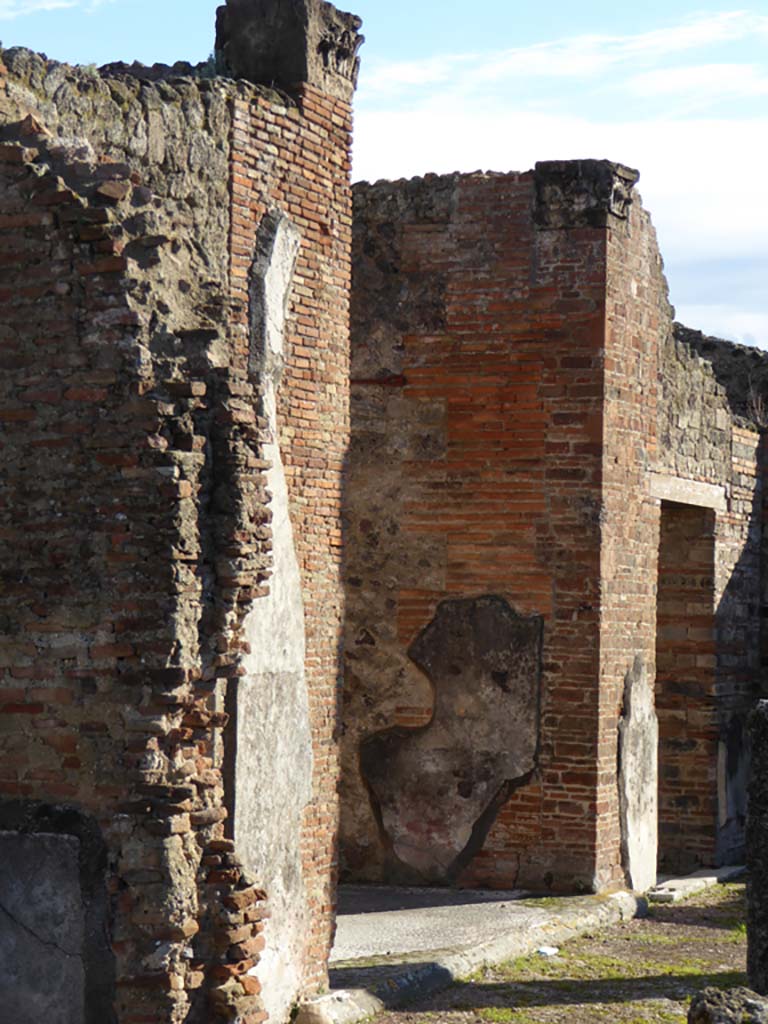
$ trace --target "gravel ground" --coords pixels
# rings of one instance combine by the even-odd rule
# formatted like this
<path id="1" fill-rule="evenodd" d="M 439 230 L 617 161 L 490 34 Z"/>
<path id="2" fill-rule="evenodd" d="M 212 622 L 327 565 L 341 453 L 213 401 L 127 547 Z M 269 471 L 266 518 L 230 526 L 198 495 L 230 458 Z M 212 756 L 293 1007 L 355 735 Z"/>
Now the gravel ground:
<path id="1" fill-rule="evenodd" d="M 710 889 L 678 904 L 652 906 L 649 916 L 570 941 L 554 956 L 533 955 L 495 968 L 485 968 L 466 983 L 458 984 L 424 1002 L 376 1017 L 376 1024 L 551 1024 L 684 1024 L 691 996 L 709 984 L 725 988 L 745 984 L 746 945 L 744 884 L 730 884 Z"/>

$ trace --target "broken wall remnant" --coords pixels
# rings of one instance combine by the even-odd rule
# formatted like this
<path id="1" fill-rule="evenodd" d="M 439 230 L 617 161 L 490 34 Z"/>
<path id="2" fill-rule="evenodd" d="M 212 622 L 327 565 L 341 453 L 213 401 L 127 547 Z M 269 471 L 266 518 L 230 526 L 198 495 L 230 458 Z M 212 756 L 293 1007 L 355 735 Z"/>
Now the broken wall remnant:
<path id="1" fill-rule="evenodd" d="M 352 310 L 352 440 L 346 505 L 347 591 L 341 846 L 346 878 L 382 882 L 403 876 L 397 847 L 406 845 L 400 822 L 426 822 L 415 785 L 403 783 L 398 767 L 428 740 L 436 722 L 433 686 L 407 655 L 443 603 L 496 595 L 519 615 L 543 620 L 540 753 L 533 770 L 484 821 L 481 842 L 465 847 L 466 820 L 437 828 L 408 875 L 427 881 L 452 850 L 469 851 L 457 877 L 461 884 L 597 889 L 625 880 L 644 888 L 655 872 L 656 742 L 653 690 L 656 674 L 657 584 L 662 503 L 672 502 L 714 510 L 714 649 L 690 653 L 714 673 L 717 697 L 701 726 L 709 735 L 706 775 L 715 810 L 703 824 L 710 845 L 696 856 L 719 863 L 738 857 L 743 838 L 744 769 L 743 714 L 759 683 L 759 652 L 762 461 L 754 393 L 766 388 L 766 357 L 674 325 L 655 235 L 636 191 L 637 172 L 606 161 L 556 161 L 524 174 L 458 174 L 355 186 Z M 644 771 L 629 770 L 633 749 Z M 625 703 L 626 678 L 634 680 L 632 697 Z M 618 742 L 627 761 L 617 774 Z M 618 727 L 624 703 L 631 715 Z M 632 723 L 631 706 L 644 709 Z"/>
<path id="2" fill-rule="evenodd" d="M 110 897 L 103 925 L 115 958 L 106 1004 L 118 1021 L 262 1020 L 264 1003 L 279 1022 L 298 998 L 324 984 L 332 928 L 336 753 L 334 722 L 342 599 L 339 575 L 341 474 L 347 441 L 350 105 L 354 75 L 342 61 L 284 82 L 291 94 L 242 80 L 209 78 L 207 67 L 76 69 L 17 48 L 3 51 L 0 78 L 0 232 L 3 236 L 0 414 L 0 534 L 8 547 L 2 563 L 0 686 L 0 823 L 8 806 L 52 805 L 92 821 L 106 852 L 100 875 Z M 238 798 L 253 781 L 231 776 L 231 766 L 267 771 L 246 719 L 283 669 L 287 646 L 305 745 L 288 838 L 274 855 L 237 834 Z M 251 270 L 269 218 L 290 218 L 292 288 L 281 257 L 264 270 L 265 289 L 251 287 Z M 255 625 L 255 611 L 279 572 L 272 602 L 287 592 L 307 646 Z M 295 936 L 281 984 L 259 970 L 259 955 L 273 956 L 282 929 Z M 275 392 L 274 366 L 253 357 L 259 316 L 268 342 L 282 337 L 283 375 Z M 347 27 L 350 20 L 319 0 L 306 6 L 314 19 Z M 293 871 L 303 893 L 294 919 L 279 886 Z M 229 26 L 238 34 L 253 12 L 231 3 Z M 264 928 L 273 892 L 275 923 Z M 280 808 L 262 803 L 267 818 Z"/>
<path id="3" fill-rule="evenodd" d="M 216 66 L 234 78 L 209 78 L 210 67 L 72 69 L 15 47 L 0 63 L 0 370 L 0 538 L 7 543 L 0 583 L 0 838 L 10 852 L 1 881 L 14 913 L 28 851 L 63 894 L 62 930 L 45 936 L 69 952 L 62 1014 L 118 1023 L 287 1019 L 293 1002 L 323 986 L 333 930 L 339 731 L 343 731 L 341 848 L 349 878 L 594 890 L 624 881 L 642 888 L 651 876 L 655 738 L 652 693 L 666 628 L 692 627 L 675 650 L 675 697 L 662 712 L 662 805 L 687 807 L 704 774 L 709 792 L 696 857 L 720 861 L 740 855 L 744 829 L 745 715 L 760 679 L 763 394 L 768 380 L 766 357 L 674 326 L 653 229 L 634 188 L 637 172 L 609 161 L 549 161 L 524 174 L 459 174 L 356 188 L 352 436 L 344 523 L 348 565 L 341 581 L 342 487 L 349 432 L 350 134 L 360 21 L 318 0 L 232 0 L 219 11 Z M 655 589 L 671 565 L 664 511 L 681 507 L 680 523 L 707 521 L 707 650 L 692 608 L 678 609 Z M 672 732 L 704 753 L 702 763 L 672 765 L 663 757 Z M 0 936 L 21 979 L 25 956 L 16 923 L 0 918 Z M 342 613 L 347 621 L 343 722 L 337 720 Z M 707 707 L 686 699 L 695 679 L 686 666 L 707 677 Z M 85 838 L 100 853 L 82 873 Z"/>

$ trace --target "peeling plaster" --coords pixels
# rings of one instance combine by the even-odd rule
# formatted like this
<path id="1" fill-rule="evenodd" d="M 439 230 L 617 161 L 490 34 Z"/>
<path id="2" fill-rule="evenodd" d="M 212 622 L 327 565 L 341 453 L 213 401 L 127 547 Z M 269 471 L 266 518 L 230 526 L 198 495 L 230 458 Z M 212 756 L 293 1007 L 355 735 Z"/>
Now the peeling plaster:
<path id="1" fill-rule="evenodd" d="M 239 854 L 268 894 L 271 915 L 264 931 L 266 947 L 254 972 L 262 982 L 264 1004 L 271 1020 L 284 1021 L 300 989 L 309 921 L 300 844 L 303 812 L 312 794 L 312 755 L 308 695 L 305 677 L 305 632 L 301 580 L 290 516 L 288 490 L 280 451 L 276 409 L 284 358 L 284 325 L 294 266 L 300 243 L 300 233 L 285 217 L 266 216 L 261 231 L 262 242 L 254 262 L 251 296 L 252 336 L 251 370 L 261 375 L 262 414 L 268 422 L 268 435 L 262 454 L 271 464 L 266 478 L 272 501 L 273 569 L 268 596 L 257 601 L 245 622 L 245 635 L 252 651 L 243 662 L 246 673 L 239 686 L 237 705 L 237 731 L 235 837 Z"/>
<path id="2" fill-rule="evenodd" d="M 618 779 L 622 843 L 622 857 L 628 885 L 635 891 L 646 891 L 656 885 L 657 871 L 658 820 L 657 792 L 658 784 L 658 742 L 659 728 L 654 706 L 654 693 L 643 658 L 638 656 L 625 678 L 623 715 L 619 722 L 619 766 Z"/>

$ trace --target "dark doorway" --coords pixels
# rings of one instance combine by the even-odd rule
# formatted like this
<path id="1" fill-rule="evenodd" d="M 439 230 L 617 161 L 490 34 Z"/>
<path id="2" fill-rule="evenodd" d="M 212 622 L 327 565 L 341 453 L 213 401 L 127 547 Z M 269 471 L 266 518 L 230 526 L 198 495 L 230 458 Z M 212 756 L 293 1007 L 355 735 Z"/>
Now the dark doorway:
<path id="1" fill-rule="evenodd" d="M 659 724 L 659 871 L 684 873 L 715 862 L 717 825 L 717 768 L 718 736 L 715 687 L 716 673 L 715 640 L 714 561 L 715 512 L 711 509 L 662 501 L 658 576 L 656 706 Z"/>

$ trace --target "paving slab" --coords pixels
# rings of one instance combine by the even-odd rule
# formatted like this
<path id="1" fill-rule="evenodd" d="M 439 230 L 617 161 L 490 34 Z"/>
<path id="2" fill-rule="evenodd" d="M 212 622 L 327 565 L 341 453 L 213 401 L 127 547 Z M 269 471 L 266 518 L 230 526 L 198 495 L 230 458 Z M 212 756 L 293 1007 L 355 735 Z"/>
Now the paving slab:
<path id="1" fill-rule="evenodd" d="M 734 881 L 744 876 L 747 867 L 741 866 L 725 866 L 720 868 L 706 868 L 682 877 L 661 876 L 656 886 L 649 890 L 647 896 L 649 901 L 655 903 L 671 903 L 678 902 L 694 894 L 719 883 Z"/>
<path id="2" fill-rule="evenodd" d="M 459 890 L 440 888 L 392 888 L 380 886 L 345 886 L 340 890 L 337 935 L 331 958 L 331 967 L 350 961 L 380 957 L 405 956 L 448 947 L 462 947 L 503 934 L 509 929 L 512 904 L 519 909 L 520 900 L 530 894 L 520 890 L 511 891 Z"/>

